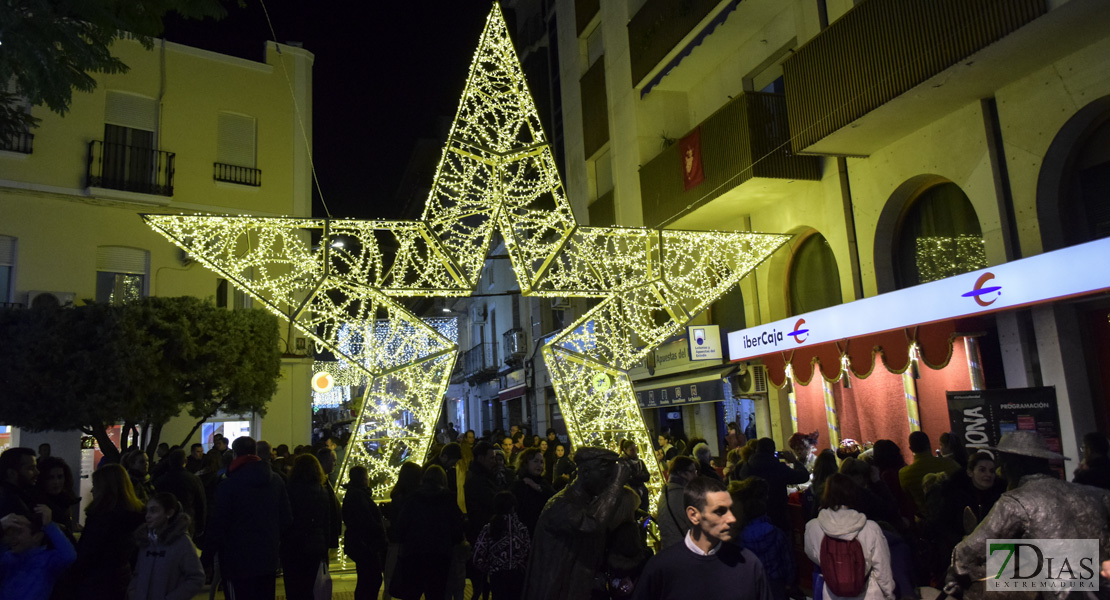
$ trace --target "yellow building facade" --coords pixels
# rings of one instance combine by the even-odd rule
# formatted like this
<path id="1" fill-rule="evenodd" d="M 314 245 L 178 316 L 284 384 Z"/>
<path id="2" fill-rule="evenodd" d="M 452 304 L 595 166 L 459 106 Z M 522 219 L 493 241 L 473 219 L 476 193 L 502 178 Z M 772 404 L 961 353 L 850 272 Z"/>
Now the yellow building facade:
<path id="1" fill-rule="evenodd" d="M 260 63 L 155 39 L 151 51 L 132 40 L 119 40 L 111 50 L 131 68 L 127 74 L 97 75 L 97 88 L 91 93 L 75 92 L 70 112 L 63 117 L 37 106 L 31 110 L 41 125 L 0 149 L 0 302 L 26 307 L 36 302 L 120 301 L 136 295 L 213 298 L 230 309 L 250 307 L 249 300 L 152 231 L 140 218 L 140 213 L 202 213 L 308 217 L 311 213 L 312 71 L 314 56 L 302 48 L 267 43 Z M 252 435 L 278 443 L 309 443 L 311 426 L 310 361 L 292 338 L 288 342 L 278 390 L 265 415 L 219 415 L 214 421 L 247 422 Z M 14 432 L 12 442 L 31 447 L 46 439 L 67 461 L 78 446 L 79 436 L 70 433 L 36 434 Z M 161 439 L 171 444 L 181 443 L 195 422 L 184 414 L 165 427 Z"/>

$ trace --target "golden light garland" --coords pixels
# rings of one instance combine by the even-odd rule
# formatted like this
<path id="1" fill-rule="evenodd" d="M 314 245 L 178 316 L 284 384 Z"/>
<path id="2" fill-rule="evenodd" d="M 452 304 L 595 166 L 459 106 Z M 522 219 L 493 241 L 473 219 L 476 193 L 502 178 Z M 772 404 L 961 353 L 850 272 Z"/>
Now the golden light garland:
<path id="1" fill-rule="evenodd" d="M 468 296 L 474 291 L 495 232 L 503 238 L 523 296 L 594 297 L 601 302 L 544 346 L 543 352 L 572 443 L 616 448 L 621 438 L 634 439 L 647 457 L 652 444 L 626 371 L 706 308 L 790 238 L 786 235 L 739 232 L 704 232 L 579 226 L 573 215 L 499 7 L 495 4 L 488 17 L 421 221 L 375 221 L 146 215 L 149 224 L 203 263 L 242 288 L 352 368 L 364 370 L 370 385 L 339 476 L 342 483 L 355 463 L 369 467 L 376 495 L 384 495 L 393 484 L 400 461 L 425 457 L 458 346 L 397 304 L 395 298 L 418 296 Z M 365 329 L 374 321 L 389 323 L 384 338 L 345 346 L 339 342 L 341 325 L 348 322 Z M 653 502 L 662 482 L 659 465 L 648 459 Z"/>

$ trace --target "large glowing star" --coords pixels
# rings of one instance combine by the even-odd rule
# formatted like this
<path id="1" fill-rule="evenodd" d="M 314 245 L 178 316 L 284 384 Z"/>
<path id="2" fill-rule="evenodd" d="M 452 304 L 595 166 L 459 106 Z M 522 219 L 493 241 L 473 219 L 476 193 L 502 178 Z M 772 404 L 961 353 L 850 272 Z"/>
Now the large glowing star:
<path id="1" fill-rule="evenodd" d="M 458 347 L 398 304 L 397 298 L 416 296 L 468 296 L 474 290 L 495 233 L 504 241 L 523 296 L 594 297 L 599 303 L 542 348 L 572 444 L 616 447 L 622 438 L 633 439 L 648 456 L 651 443 L 626 372 L 739 281 L 789 238 L 783 235 L 740 232 L 704 232 L 580 226 L 574 218 L 499 8 L 493 5 L 420 221 L 379 221 L 146 215 L 148 223 L 203 263 L 235 283 L 349 365 L 366 370 L 370 386 L 339 476 L 342 483 L 351 467 L 362 463 L 370 469 L 376 493 L 382 494 L 393 484 L 398 464 L 409 457 L 424 458 Z M 389 320 L 393 334 L 361 344 L 340 344 L 339 325 L 350 322 L 363 331 L 374 320 Z M 653 490 L 662 484 L 658 465 L 649 459 Z"/>

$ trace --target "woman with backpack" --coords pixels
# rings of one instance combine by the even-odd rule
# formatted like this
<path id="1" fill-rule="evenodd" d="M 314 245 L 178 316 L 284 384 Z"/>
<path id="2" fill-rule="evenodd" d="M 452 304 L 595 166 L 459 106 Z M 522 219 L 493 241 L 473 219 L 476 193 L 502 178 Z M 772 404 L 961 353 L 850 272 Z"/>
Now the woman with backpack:
<path id="1" fill-rule="evenodd" d="M 821 501 L 818 516 L 807 523 L 804 538 L 805 553 L 820 569 L 820 574 L 824 581 L 823 596 L 824 600 L 835 600 L 843 598 L 859 598 L 867 600 L 894 600 L 894 588 L 889 549 L 879 525 L 857 510 L 857 486 L 849 476 L 837 473 L 827 479 Z"/>

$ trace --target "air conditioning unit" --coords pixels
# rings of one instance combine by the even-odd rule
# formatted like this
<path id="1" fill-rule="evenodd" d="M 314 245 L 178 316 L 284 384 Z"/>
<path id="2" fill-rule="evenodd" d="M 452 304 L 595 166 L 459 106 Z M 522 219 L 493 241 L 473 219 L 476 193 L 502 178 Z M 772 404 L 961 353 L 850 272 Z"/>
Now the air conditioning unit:
<path id="1" fill-rule="evenodd" d="M 33 290 L 28 292 L 27 306 L 31 308 L 52 306 L 64 308 L 72 308 L 75 304 L 75 292 L 55 292 L 47 291 Z"/>
<path id="2" fill-rule="evenodd" d="M 560 297 L 556 298 L 551 298 L 551 308 L 554 310 L 567 310 L 571 308 L 571 301 L 567 298 Z"/>
<path id="3" fill-rule="evenodd" d="M 732 376 L 734 395 L 740 396 L 754 394 L 764 394 L 768 392 L 768 383 L 766 367 L 763 365 L 751 365 Z"/>

